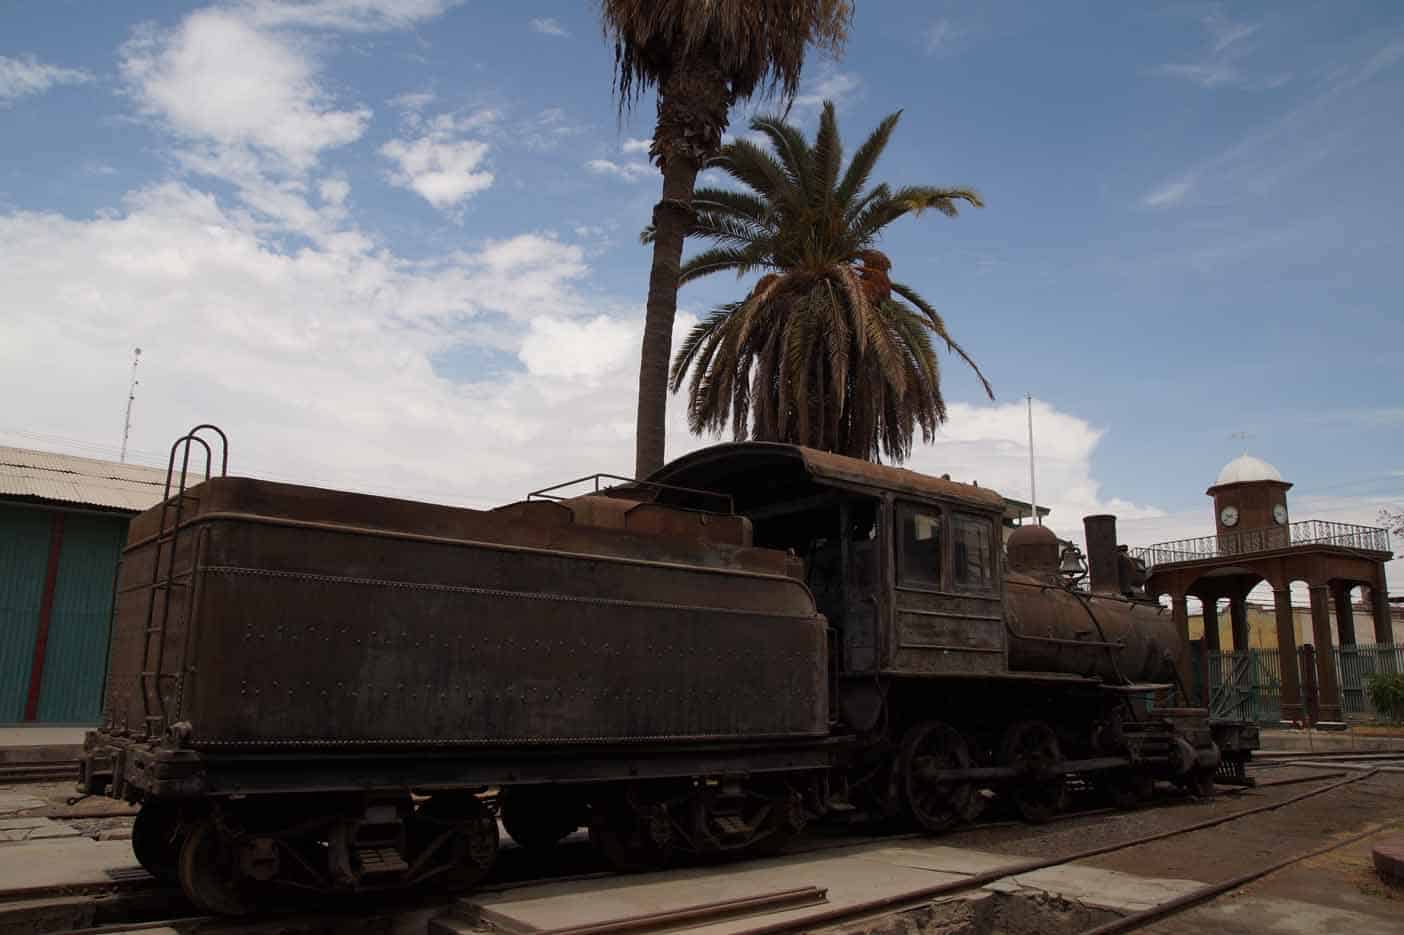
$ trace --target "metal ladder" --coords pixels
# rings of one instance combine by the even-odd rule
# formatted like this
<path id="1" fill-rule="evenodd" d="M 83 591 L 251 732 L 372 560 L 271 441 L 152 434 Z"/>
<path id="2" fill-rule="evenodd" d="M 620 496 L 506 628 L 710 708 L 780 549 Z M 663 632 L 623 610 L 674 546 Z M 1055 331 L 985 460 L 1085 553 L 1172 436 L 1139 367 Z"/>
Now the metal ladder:
<path id="1" fill-rule="evenodd" d="M 207 429 L 217 435 L 221 449 L 219 477 L 227 474 L 227 435 L 216 426 L 203 423 L 192 429 L 173 444 L 170 452 L 152 568 L 143 637 L 143 653 L 138 677 L 146 739 L 159 737 L 169 724 L 166 700 L 161 689 L 163 681 L 180 679 L 180 672 L 164 673 L 167 625 L 170 617 L 172 593 L 178 588 L 190 588 L 195 571 L 193 554 L 189 569 L 177 573 L 176 563 L 187 499 L 198 503 L 199 498 L 186 493 L 191 446 L 198 443 L 206 455 L 203 480 L 210 480 L 213 462 L 212 448 L 199 434 Z M 172 497 L 177 452 L 183 452 L 178 485 Z M 158 622 L 156 611 L 159 601 L 162 610 Z M 166 556 L 163 570 L 163 552 Z"/>

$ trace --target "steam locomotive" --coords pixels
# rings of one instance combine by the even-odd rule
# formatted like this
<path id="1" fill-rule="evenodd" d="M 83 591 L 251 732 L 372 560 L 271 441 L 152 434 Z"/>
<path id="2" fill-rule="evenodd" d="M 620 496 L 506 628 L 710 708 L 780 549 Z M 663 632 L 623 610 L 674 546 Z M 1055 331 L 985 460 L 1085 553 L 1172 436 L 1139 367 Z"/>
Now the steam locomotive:
<path id="1" fill-rule="evenodd" d="M 169 497 L 133 520 L 117 582 L 104 722 L 85 742 L 79 791 L 141 803 L 131 839 L 138 861 L 207 911 L 235 915 L 267 903 L 278 887 L 328 892 L 473 885 L 494 865 L 501 826 L 523 848 L 547 848 L 582 826 L 612 865 L 625 870 L 660 866 L 680 856 L 768 853 L 815 819 L 902 818 L 932 833 L 971 819 L 996 796 L 1034 823 L 1056 815 L 1072 782 L 1094 786 L 1125 807 L 1148 798 L 1157 779 L 1208 794 L 1217 780 L 1238 782 L 1257 737 L 1251 725 L 1212 722 L 1203 708 L 1168 706 L 1188 639 L 1140 589 L 1136 566 L 1115 548 L 1114 518 L 1089 519 L 1090 588 L 1077 589 L 1060 572 L 1061 544 L 1047 528 L 1024 525 L 1003 542 L 1003 498 L 989 489 L 789 445 L 723 444 L 676 459 L 651 477 L 564 498 L 549 491 L 494 510 L 476 511 L 227 476 L 210 470 L 214 427 L 200 427 L 172 448 Z M 204 448 L 207 480 L 187 488 L 175 457 Z"/>

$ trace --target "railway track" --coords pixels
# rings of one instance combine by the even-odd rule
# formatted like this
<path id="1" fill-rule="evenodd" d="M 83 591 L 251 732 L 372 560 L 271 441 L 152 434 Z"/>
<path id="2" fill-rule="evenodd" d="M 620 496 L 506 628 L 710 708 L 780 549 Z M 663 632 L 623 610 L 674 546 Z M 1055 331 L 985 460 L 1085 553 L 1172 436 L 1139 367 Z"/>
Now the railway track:
<path id="1" fill-rule="evenodd" d="M 1094 847 L 1055 857 L 1035 859 L 970 876 L 959 880 L 810 916 L 801 920 L 764 925 L 746 930 L 745 935 L 791 935 L 818 927 L 838 924 L 912 907 L 931 900 L 980 888 L 999 880 L 1048 868 L 1072 863 L 1215 827 L 1255 815 L 1287 807 L 1296 803 L 1370 778 L 1376 773 L 1364 772 L 1291 796 L 1286 799 L 1122 842 Z M 1334 842 L 1331 846 L 1292 856 L 1226 882 L 1208 885 L 1200 890 L 1141 913 L 1136 913 L 1082 934 L 1108 935 L 1134 930 L 1182 909 L 1207 901 L 1222 893 L 1289 865 L 1312 857 L 1378 831 L 1378 826 L 1345 841 Z"/>
<path id="2" fill-rule="evenodd" d="M 77 781 L 79 773 L 79 765 L 77 760 L 56 760 L 48 761 L 39 760 L 35 761 L 6 762 L 0 765 L 0 785 L 9 785 L 45 782 Z"/>
<path id="3" fill-rule="evenodd" d="M 375 927 L 390 918 L 419 911 L 427 919 L 448 905 L 410 896 L 390 901 L 359 898 L 346 903 L 356 908 L 352 918 L 345 910 L 280 913 L 254 920 L 180 914 L 188 906 L 179 890 L 138 872 L 106 883 L 0 891 L 0 932 L 16 931 L 4 925 L 5 908 L 23 900 L 48 900 L 66 897 L 112 900 L 106 923 L 83 928 L 29 930 L 81 935 L 104 935 L 163 926 L 184 933 L 265 932 L 286 935 L 356 931 L 384 931 Z M 847 909 L 829 916 L 810 916 L 801 927 L 765 926 L 753 930 L 747 935 L 774 935 L 900 909 L 944 895 L 977 888 L 999 878 L 1081 860 L 1188 833 L 1279 808 L 1369 778 L 1373 773 L 1359 773 L 1343 780 L 1341 771 L 1320 773 L 1258 783 L 1257 790 L 1315 782 L 1337 781 L 1277 801 L 1126 841 L 1050 858 L 1042 858 L 904 896 L 888 905 L 884 900 Z M 786 851 L 786 856 L 840 850 L 921 837 L 920 833 L 902 832 L 807 838 Z M 617 876 L 609 870 L 530 875 L 498 880 L 477 888 L 478 893 L 493 894 L 545 883 L 578 882 Z M 988 820 L 942 835 L 942 841 L 959 847 L 963 838 L 1025 824 L 1016 820 Z M 1066 825 L 1117 812 L 1110 808 L 1089 808 L 1060 814 L 1050 825 Z M 1173 809 L 1176 804 L 1162 802 L 1145 808 L 1149 811 Z M 121 914 L 122 904 L 130 905 L 137 911 Z"/>

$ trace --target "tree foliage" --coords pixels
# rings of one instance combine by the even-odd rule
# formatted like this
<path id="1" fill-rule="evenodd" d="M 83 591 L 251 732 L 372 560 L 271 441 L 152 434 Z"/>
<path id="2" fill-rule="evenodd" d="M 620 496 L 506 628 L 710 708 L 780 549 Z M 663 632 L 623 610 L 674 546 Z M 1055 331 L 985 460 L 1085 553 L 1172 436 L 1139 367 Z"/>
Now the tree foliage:
<path id="1" fill-rule="evenodd" d="M 647 88 L 658 88 L 657 119 L 649 153 L 663 174 L 663 192 L 652 217 L 658 233 L 653 249 L 639 376 L 636 475 L 644 477 L 662 465 L 669 358 L 679 282 L 678 271 L 685 233 L 692 220 L 691 194 L 699 168 L 716 155 L 728 123 L 730 106 L 760 89 L 780 91 L 791 100 L 798 88 L 806 52 L 813 45 L 838 54 L 844 44 L 853 11 L 853 0 L 600 0 L 603 28 L 615 51 L 615 89 L 622 112 Z"/>
<path id="2" fill-rule="evenodd" d="M 1378 517 L 1378 521 L 1396 536 L 1404 537 L 1404 509 L 1394 510 L 1385 508 L 1380 510 Z"/>
<path id="3" fill-rule="evenodd" d="M 1404 721 L 1404 674 L 1377 674 L 1369 674 L 1366 679 L 1366 687 L 1373 708 L 1383 718 L 1394 722 Z"/>
<path id="4" fill-rule="evenodd" d="M 799 128 L 778 116 L 758 117 L 750 125 L 769 145 L 739 139 L 723 147 L 714 164 L 745 189 L 707 188 L 694 192 L 695 221 L 688 233 L 711 244 L 681 264 L 681 283 L 723 271 L 763 273 L 746 299 L 717 307 L 692 330 L 674 358 L 670 382 L 675 393 L 687 383 L 689 423 L 694 433 L 719 433 L 729 424 L 735 437 L 803 444 L 866 459 L 901 461 L 910 455 L 916 428 L 928 442 L 946 415 L 933 336 L 973 367 L 990 399 L 991 386 L 965 351 L 952 339 L 939 312 L 911 286 L 891 279 L 892 262 L 875 247 L 884 229 L 898 219 L 930 210 L 955 218 L 960 202 L 981 207 L 980 195 L 969 188 L 869 185 L 872 173 L 901 116 L 890 114 L 858 148 L 846 166 L 833 105 L 826 101 L 812 144 Z M 651 227 L 642 234 L 646 243 L 655 235 Z"/>

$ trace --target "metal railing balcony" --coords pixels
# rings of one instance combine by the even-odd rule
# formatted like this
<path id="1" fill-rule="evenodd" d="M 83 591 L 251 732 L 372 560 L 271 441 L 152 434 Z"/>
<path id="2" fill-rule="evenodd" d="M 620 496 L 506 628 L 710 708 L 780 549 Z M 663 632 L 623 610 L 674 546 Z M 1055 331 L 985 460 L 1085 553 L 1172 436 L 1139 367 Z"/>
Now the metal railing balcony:
<path id="1" fill-rule="evenodd" d="M 1132 552 L 1150 567 L 1168 563 L 1199 561 L 1244 555 L 1306 545 L 1325 545 L 1369 551 L 1390 552 L 1389 531 L 1384 528 L 1318 520 L 1307 520 L 1284 526 L 1247 530 L 1237 530 L 1217 535 L 1162 542 Z"/>

